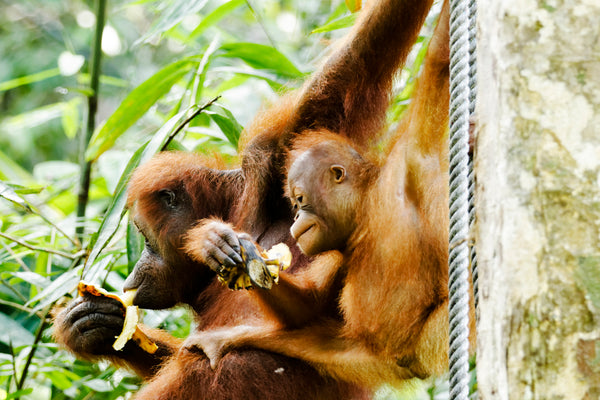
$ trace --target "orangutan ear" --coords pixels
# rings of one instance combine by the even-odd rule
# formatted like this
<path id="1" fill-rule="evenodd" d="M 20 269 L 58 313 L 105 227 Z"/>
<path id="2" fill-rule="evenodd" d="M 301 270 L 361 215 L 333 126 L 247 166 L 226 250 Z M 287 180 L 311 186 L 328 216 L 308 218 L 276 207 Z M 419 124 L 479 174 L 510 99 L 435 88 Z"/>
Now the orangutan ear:
<path id="1" fill-rule="evenodd" d="M 168 189 L 161 189 L 158 193 L 158 195 L 160 199 L 167 207 L 171 208 L 175 208 L 176 206 L 176 197 L 175 192 L 172 191 Z"/>
<path id="2" fill-rule="evenodd" d="M 343 182 L 346 176 L 346 171 L 344 167 L 340 165 L 333 165 L 329 168 L 332 173 L 334 178 L 335 183 L 339 183 Z"/>

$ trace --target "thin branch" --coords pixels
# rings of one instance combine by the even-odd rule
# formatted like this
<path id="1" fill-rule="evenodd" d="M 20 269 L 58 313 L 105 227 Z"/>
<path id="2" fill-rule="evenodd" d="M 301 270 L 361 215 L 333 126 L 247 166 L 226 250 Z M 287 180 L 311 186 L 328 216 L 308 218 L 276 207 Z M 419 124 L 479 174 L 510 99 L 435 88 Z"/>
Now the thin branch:
<path id="1" fill-rule="evenodd" d="M 0 236 L 6 239 L 14 242 L 24 247 L 28 248 L 32 250 L 37 251 L 58 255 L 70 259 L 75 259 L 81 256 L 82 253 L 86 253 L 83 250 L 78 252 L 79 253 L 72 254 L 48 248 L 44 248 L 27 243 L 15 237 L 6 234 L 0 231 Z"/>
<path id="2" fill-rule="evenodd" d="M 1 282 L 6 288 L 12 292 L 24 302 L 27 302 L 28 300 L 25 296 L 16 289 L 14 285 L 9 284 L 5 279 L 0 278 L 0 284 Z"/>
<path id="3" fill-rule="evenodd" d="M 217 101 L 221 96 L 219 95 L 206 103 L 197 110 L 189 117 L 178 126 L 170 135 L 163 146 L 162 145 L 161 151 L 164 151 L 177 134 L 191 121 L 203 111 Z"/>
<path id="4" fill-rule="evenodd" d="M 20 304 L 1 299 L 0 298 L 0 303 L 1 305 L 5 305 L 25 312 L 29 314 L 31 314 L 33 310 L 32 308 L 27 307 Z"/>
<path id="5" fill-rule="evenodd" d="M 101 47 L 102 35 L 105 23 L 106 11 L 106 0 L 97 0 L 96 17 L 96 26 L 92 56 L 90 70 L 90 75 L 91 79 L 90 86 L 92 93 L 88 98 L 88 111 L 86 129 L 86 133 L 81 135 L 80 150 L 80 176 L 77 211 L 77 219 L 83 223 L 76 227 L 76 235 L 79 241 L 83 242 L 85 214 L 89 197 L 89 190 L 91 178 L 91 162 L 86 161 L 85 152 L 96 126 L 96 118 L 98 102 L 98 95 L 100 72 L 100 68 L 102 53 Z"/>
<path id="6" fill-rule="evenodd" d="M 60 233 L 74 245 L 75 247 L 80 248 L 81 246 L 81 241 L 76 238 L 73 238 L 65 232 L 52 221 L 45 216 L 41 211 L 35 210 L 32 209 L 31 211 L 39 216 L 47 223 L 55 229 Z"/>
<path id="7" fill-rule="evenodd" d="M 13 257 L 13 259 L 26 271 L 31 272 L 31 270 L 19 256 L 8 246 L 3 242 L 2 243 L 3 248 Z"/>
<path id="8" fill-rule="evenodd" d="M 46 318 L 52 306 L 51 303 L 44 311 L 38 328 L 36 334 L 31 350 L 27 358 L 26 363 L 24 368 L 20 379 L 17 385 L 17 389 L 21 390 L 28 374 L 29 368 L 42 337 L 43 330 L 46 324 Z"/>

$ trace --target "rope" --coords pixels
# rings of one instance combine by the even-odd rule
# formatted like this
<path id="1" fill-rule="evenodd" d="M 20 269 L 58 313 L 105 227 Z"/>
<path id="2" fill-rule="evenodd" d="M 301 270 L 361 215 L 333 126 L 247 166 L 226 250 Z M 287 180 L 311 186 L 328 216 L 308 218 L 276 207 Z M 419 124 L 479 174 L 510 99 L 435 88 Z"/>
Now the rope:
<path id="1" fill-rule="evenodd" d="M 474 84 L 474 74 L 470 77 L 470 61 L 469 28 L 474 19 L 469 17 L 469 11 L 475 8 L 470 6 L 469 0 L 450 0 L 450 132 L 449 136 L 450 148 L 450 176 L 449 180 L 450 196 L 449 293 L 449 326 L 450 332 L 449 355 L 450 385 L 450 400 L 467 400 L 469 393 L 469 328 L 469 254 L 468 241 L 470 220 L 469 211 L 469 123 L 470 102 L 475 97 L 469 87 Z"/>
<path id="2" fill-rule="evenodd" d="M 469 9 L 469 101 L 469 114 L 470 120 L 472 122 L 475 112 L 477 81 L 476 47 L 477 49 L 476 34 L 477 6 L 476 0 L 470 0 Z M 473 228 L 475 223 L 475 217 L 474 196 L 475 182 L 473 168 L 473 158 L 469 157 L 469 218 L 470 232 L 473 232 Z M 478 295 L 479 291 L 478 284 L 478 275 L 476 245 L 471 242 L 470 251 L 470 258 L 473 287 L 473 291 L 475 307 L 476 312 L 478 312 Z"/>

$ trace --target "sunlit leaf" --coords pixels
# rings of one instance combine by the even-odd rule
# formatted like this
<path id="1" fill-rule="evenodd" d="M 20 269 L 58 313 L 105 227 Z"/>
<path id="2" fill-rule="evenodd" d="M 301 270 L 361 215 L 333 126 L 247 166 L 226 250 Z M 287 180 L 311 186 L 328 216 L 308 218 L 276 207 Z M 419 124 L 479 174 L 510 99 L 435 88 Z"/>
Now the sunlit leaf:
<path id="1" fill-rule="evenodd" d="M 148 41 L 154 37 L 170 29 L 179 23 L 182 19 L 199 11 L 204 7 L 208 0 L 175 0 L 171 2 L 170 6 L 161 12 L 161 16 L 153 25 L 146 34 L 136 41 L 133 45 L 137 45 Z"/>
<path id="2" fill-rule="evenodd" d="M 92 380 L 82 382 L 82 385 L 87 387 L 97 392 L 108 392 L 113 390 L 113 388 L 110 382 L 100 379 L 90 379 Z"/>
<path id="3" fill-rule="evenodd" d="M 319 33 L 328 32 L 340 29 L 345 28 L 351 27 L 355 22 L 359 14 L 355 13 L 349 15 L 343 16 L 332 21 L 327 23 L 324 25 L 313 30 L 311 33 Z"/>
<path id="4" fill-rule="evenodd" d="M 73 381 L 79 380 L 80 377 L 65 369 L 62 369 L 54 371 L 48 371 L 44 372 L 44 375 L 49 378 L 54 386 L 61 390 L 65 390 L 69 388 L 73 385 Z"/>
<path id="5" fill-rule="evenodd" d="M 14 399 L 33 393 L 33 388 L 26 388 L 28 389 L 24 389 L 13 392 L 9 394 L 5 397 L 5 400 L 10 400 Z"/>
<path id="6" fill-rule="evenodd" d="M 25 271 L 23 272 L 14 272 L 10 274 L 14 277 L 18 278 L 28 283 L 33 286 L 36 286 L 40 288 L 45 288 L 51 283 L 49 279 L 39 274 L 34 272 Z"/>
<path id="7" fill-rule="evenodd" d="M 47 70 L 43 71 L 29 75 L 3 82 L 0 82 L 0 92 L 16 88 L 17 87 L 37 82 L 60 75 L 60 70 L 57 68 Z"/>
<path id="8" fill-rule="evenodd" d="M 209 14 L 204 17 L 200 23 L 189 35 L 188 40 L 192 40 L 203 34 L 205 30 L 219 22 L 220 20 L 242 5 L 246 4 L 245 0 L 232 0 L 225 3 L 218 7 Z"/>
<path id="9" fill-rule="evenodd" d="M 134 224 L 130 222 L 127 225 L 127 235 L 126 239 L 127 243 L 127 251 L 128 269 L 128 273 L 130 273 L 138 260 L 144 247 L 144 237 L 139 233 Z"/>
<path id="10" fill-rule="evenodd" d="M 33 184 L 35 182 L 32 175 L 27 171 L 15 162 L 9 157 L 4 153 L 0 150 L 0 179 L 29 184 Z"/>
<path id="11" fill-rule="evenodd" d="M 0 181 L 0 197 L 5 199 L 11 202 L 24 208 L 28 211 L 31 211 L 31 208 L 28 203 L 11 188 L 7 185 L 4 182 Z"/>
<path id="12" fill-rule="evenodd" d="M 80 279 L 79 275 L 81 271 L 81 266 L 65 272 L 60 275 L 49 285 L 41 292 L 26 303 L 27 307 L 39 301 L 41 302 L 34 308 L 34 312 L 38 311 L 46 307 L 68 293 L 74 290 Z"/>
<path id="13" fill-rule="evenodd" d="M 78 97 L 65 104 L 63 111 L 62 118 L 62 124 L 65 134 L 68 138 L 73 139 L 76 135 L 79 129 L 80 120 L 79 109 L 81 101 Z"/>
<path id="14" fill-rule="evenodd" d="M 16 184 L 11 183 L 7 183 L 7 186 L 14 190 L 15 193 L 19 195 L 34 194 L 38 194 L 44 190 L 43 186 L 32 187 L 28 187 Z"/>
<path id="15" fill-rule="evenodd" d="M 229 142 L 237 149 L 239 140 L 243 127 L 238 122 L 230 111 L 220 105 L 216 104 L 212 106 L 210 112 L 209 110 L 205 111 L 219 127 Z"/>
<path id="16" fill-rule="evenodd" d="M 18 347 L 33 343 L 34 337 L 32 333 L 10 317 L 3 313 L 0 313 L 0 326 L 3 326 L 0 330 L 0 342 L 7 344 L 12 343 L 13 346 Z"/>
<path id="17" fill-rule="evenodd" d="M 169 92 L 173 85 L 189 72 L 193 68 L 199 64 L 194 58 L 185 58 L 185 59 L 175 62 L 162 69 L 132 91 L 123 101 L 117 109 L 108 119 L 101 128 L 94 133 L 86 152 L 86 156 L 87 160 L 95 160 L 105 151 L 110 148 L 123 133 L 144 115 L 151 106 L 155 104 L 157 100 Z"/>
<path id="18" fill-rule="evenodd" d="M 68 102 L 60 102 L 40 107 L 36 109 L 22 113 L 18 115 L 10 117 L 4 119 L 0 125 L 0 130 L 3 130 L 7 132 L 12 132 L 18 130 L 30 129 L 30 128 L 42 125 L 52 120 L 62 116 L 66 107 L 68 107 Z"/>
<path id="19" fill-rule="evenodd" d="M 288 78 L 299 78 L 304 76 L 287 57 L 271 46 L 253 43 L 238 42 L 221 45 L 221 50 L 223 50 L 222 57 L 239 58 L 252 67 L 261 70 L 270 71 L 280 76 Z"/>

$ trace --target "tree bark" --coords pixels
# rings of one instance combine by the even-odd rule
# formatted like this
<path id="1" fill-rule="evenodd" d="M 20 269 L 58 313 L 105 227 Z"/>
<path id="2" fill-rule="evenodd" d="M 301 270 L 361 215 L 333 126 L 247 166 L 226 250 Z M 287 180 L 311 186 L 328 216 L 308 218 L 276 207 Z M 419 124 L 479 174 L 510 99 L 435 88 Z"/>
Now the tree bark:
<path id="1" fill-rule="evenodd" d="M 600 2 L 596 0 L 479 0 L 477 133 L 475 155 L 477 222 L 475 232 L 479 263 L 479 309 L 477 367 L 479 393 L 482 399 L 600 399 Z"/>

